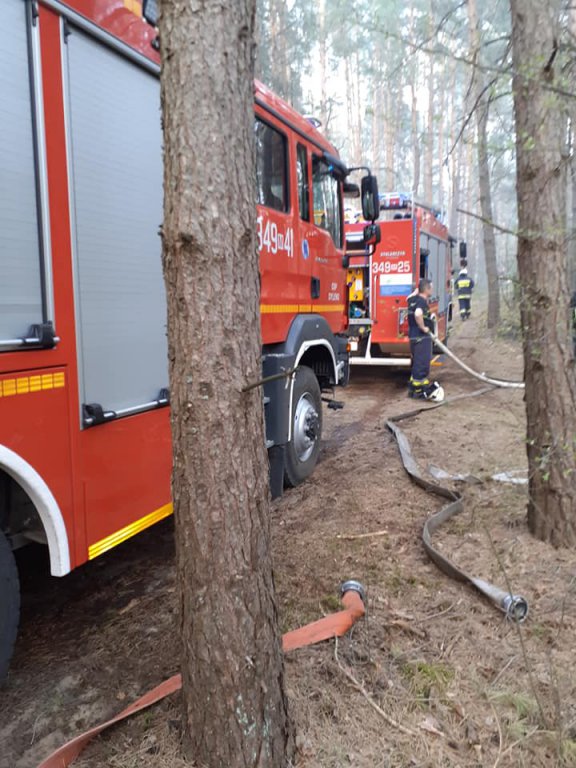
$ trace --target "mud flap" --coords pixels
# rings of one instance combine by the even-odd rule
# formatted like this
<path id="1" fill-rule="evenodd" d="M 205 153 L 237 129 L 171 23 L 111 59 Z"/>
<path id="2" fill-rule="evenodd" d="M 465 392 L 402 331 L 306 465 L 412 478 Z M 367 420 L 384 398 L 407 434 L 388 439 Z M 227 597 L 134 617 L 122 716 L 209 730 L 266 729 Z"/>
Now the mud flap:
<path id="1" fill-rule="evenodd" d="M 271 496 L 273 500 L 283 495 L 284 485 L 285 459 L 285 446 L 272 446 L 268 451 L 269 466 L 270 486 Z"/>

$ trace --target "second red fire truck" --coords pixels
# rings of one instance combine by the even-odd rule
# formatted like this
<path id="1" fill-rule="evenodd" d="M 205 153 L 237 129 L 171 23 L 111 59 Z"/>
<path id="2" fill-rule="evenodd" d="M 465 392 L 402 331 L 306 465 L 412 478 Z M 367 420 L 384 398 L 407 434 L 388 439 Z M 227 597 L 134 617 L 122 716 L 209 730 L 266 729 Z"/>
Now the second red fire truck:
<path id="1" fill-rule="evenodd" d="M 420 278 L 430 278 L 433 283 L 434 295 L 430 303 L 436 326 L 436 333 L 442 341 L 446 339 L 452 312 L 452 249 L 454 243 L 440 217 L 440 212 L 425 204 L 413 201 L 409 195 L 395 193 L 382 195 L 380 201 L 380 225 L 381 239 L 373 253 L 369 253 L 364 244 L 364 224 L 358 222 L 346 224 L 347 253 L 349 261 L 348 279 L 350 358 L 351 365 L 410 366 L 407 308 L 407 297 L 415 288 Z"/>
<path id="2" fill-rule="evenodd" d="M 145 21 L 139 0 L 2 0 L 5 39 L 0 54 L 0 606 L 0 678 L 6 670 L 18 622 L 18 580 L 12 551 L 33 541 L 47 545 L 52 575 L 62 576 L 169 515 L 171 459 L 165 299 L 158 232 L 162 217 L 162 149 L 157 31 Z M 335 150 L 311 124 L 261 84 L 255 84 L 254 98 L 257 169 L 257 222 L 261 264 L 261 305 L 264 377 L 273 377 L 263 389 L 272 491 L 302 482 L 315 468 L 322 431 L 321 391 L 346 383 L 348 375 L 345 252 L 342 193 L 348 171 Z M 378 211 L 376 180 L 368 174 L 362 182 L 366 216 Z"/>

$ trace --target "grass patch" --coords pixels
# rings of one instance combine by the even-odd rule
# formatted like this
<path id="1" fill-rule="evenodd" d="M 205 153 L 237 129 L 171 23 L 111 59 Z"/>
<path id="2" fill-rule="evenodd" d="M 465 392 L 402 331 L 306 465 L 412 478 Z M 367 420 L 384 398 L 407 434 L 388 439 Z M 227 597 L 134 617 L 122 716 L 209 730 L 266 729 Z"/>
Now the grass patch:
<path id="1" fill-rule="evenodd" d="M 446 665 L 441 663 L 436 663 L 419 660 L 415 662 L 407 662 L 402 665 L 401 670 L 403 675 L 410 685 L 411 690 L 418 698 L 427 699 L 429 698 L 433 688 L 442 693 L 454 678 L 454 671 Z"/>

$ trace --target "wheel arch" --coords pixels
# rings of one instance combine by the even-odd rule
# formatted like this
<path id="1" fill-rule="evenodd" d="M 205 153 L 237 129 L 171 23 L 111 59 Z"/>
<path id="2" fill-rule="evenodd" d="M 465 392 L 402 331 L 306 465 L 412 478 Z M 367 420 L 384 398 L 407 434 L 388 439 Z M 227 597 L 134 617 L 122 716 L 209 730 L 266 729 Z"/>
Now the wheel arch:
<path id="1" fill-rule="evenodd" d="M 37 471 L 25 460 L 18 454 L 0 443 L 0 468 L 27 494 L 39 517 L 45 532 L 49 551 L 51 574 L 55 576 L 63 576 L 70 572 L 71 568 L 68 535 L 62 514 L 58 504 L 49 487 Z"/>
<path id="2" fill-rule="evenodd" d="M 316 375 L 321 386 L 328 373 L 328 371 L 335 384 L 338 379 L 338 373 L 337 364 L 333 348 L 326 339 L 320 339 L 313 341 L 309 341 L 303 342 L 297 354 L 294 367 L 301 365 L 306 366 L 312 369 Z"/>

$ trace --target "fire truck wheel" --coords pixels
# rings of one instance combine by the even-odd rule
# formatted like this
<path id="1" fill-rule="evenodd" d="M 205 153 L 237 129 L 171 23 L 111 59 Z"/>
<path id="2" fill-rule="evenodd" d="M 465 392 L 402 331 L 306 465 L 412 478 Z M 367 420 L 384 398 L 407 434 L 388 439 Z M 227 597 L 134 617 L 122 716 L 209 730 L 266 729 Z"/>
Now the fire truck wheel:
<path id="1" fill-rule="evenodd" d="M 17 569 L 13 553 L 9 543 L 2 531 L 0 531 L 0 685 L 4 682 L 8 669 L 18 629 L 20 606 L 19 582 Z"/>
<path id="2" fill-rule="evenodd" d="M 287 447 L 286 452 L 285 475 L 286 485 L 294 487 L 303 482 L 313 471 L 317 462 L 320 446 L 322 427 L 321 393 L 317 378 L 312 370 L 304 365 L 297 369 L 294 385 L 292 403 L 292 438 Z"/>

